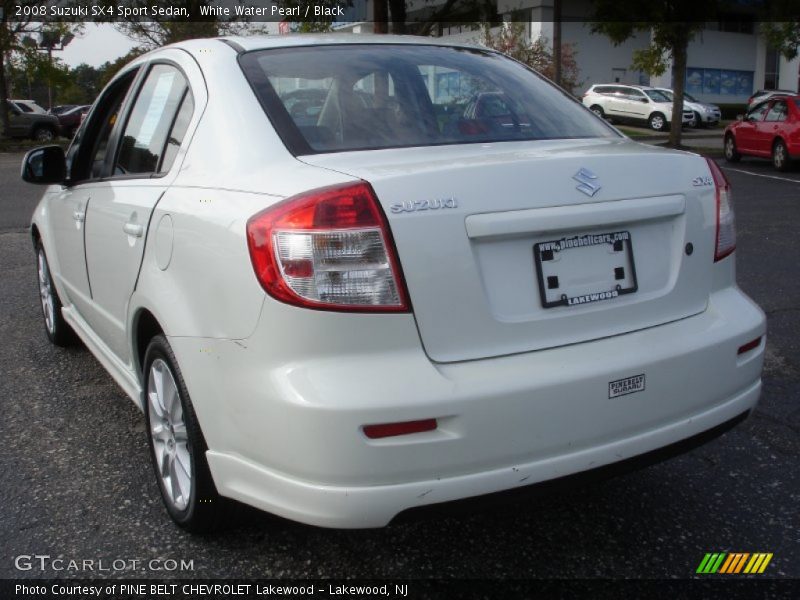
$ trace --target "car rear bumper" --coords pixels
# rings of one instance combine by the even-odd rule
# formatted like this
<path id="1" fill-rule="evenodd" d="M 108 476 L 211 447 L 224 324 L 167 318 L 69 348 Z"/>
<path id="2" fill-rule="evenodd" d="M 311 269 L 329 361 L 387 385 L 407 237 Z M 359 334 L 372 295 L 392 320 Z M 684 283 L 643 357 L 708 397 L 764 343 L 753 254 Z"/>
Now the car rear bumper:
<path id="1" fill-rule="evenodd" d="M 587 471 L 659 449 L 707 431 L 752 409 L 758 400 L 765 341 L 741 356 L 736 349 L 765 333 L 764 313 L 734 286 L 714 291 L 704 313 L 660 326 L 570 346 L 491 359 L 448 364 L 431 363 L 423 353 L 410 315 L 368 317 L 301 311 L 305 329 L 296 330 L 296 340 L 282 337 L 277 322 L 265 323 L 246 341 L 170 338 L 187 382 L 209 447 L 208 459 L 219 493 L 279 515 L 310 524 L 346 528 L 385 526 L 398 513 L 412 508 L 511 489 Z M 363 425 L 437 418 L 438 430 L 370 441 L 362 432 Z M 645 391 L 609 398 L 609 381 L 645 374 Z M 279 321 L 299 318 L 298 308 L 273 307 L 285 315 Z M 323 321 L 330 331 L 316 339 L 313 332 Z M 392 339 L 392 350 L 382 350 L 377 340 Z M 344 345 L 336 351 L 331 345 L 332 337 Z"/>

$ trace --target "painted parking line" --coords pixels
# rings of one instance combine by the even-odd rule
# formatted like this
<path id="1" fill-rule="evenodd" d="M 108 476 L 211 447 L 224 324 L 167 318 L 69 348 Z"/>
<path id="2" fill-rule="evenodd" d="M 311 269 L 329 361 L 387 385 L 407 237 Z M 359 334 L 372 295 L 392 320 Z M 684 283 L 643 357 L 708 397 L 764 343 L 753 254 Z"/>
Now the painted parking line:
<path id="1" fill-rule="evenodd" d="M 800 180 L 784 177 L 753 172 L 740 169 L 732 168 L 720 165 L 722 169 L 735 172 L 749 175 L 753 176 L 766 178 L 779 180 L 788 182 L 800 185 Z"/>

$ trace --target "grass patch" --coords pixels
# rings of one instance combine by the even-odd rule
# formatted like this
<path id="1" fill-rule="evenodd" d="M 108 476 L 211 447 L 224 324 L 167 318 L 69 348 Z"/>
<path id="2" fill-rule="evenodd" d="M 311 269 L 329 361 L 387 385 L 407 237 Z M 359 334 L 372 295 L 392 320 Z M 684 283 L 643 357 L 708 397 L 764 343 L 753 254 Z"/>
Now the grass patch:
<path id="1" fill-rule="evenodd" d="M 658 134 L 655 132 L 647 131 L 643 131 L 640 129 L 617 125 L 616 127 L 628 136 L 632 138 L 648 138 Z"/>
<path id="2" fill-rule="evenodd" d="M 0 138 L 0 152 L 23 152 L 44 145 L 60 145 L 66 150 L 70 142 L 70 141 L 64 138 L 58 138 L 49 144 L 43 144 L 43 143 L 28 139 L 16 139 Z"/>

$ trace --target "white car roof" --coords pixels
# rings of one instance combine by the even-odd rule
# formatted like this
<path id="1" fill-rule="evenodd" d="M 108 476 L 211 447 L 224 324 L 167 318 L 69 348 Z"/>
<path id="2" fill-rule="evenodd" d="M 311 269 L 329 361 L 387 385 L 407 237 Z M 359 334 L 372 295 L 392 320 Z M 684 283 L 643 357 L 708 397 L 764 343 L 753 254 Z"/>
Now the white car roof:
<path id="1" fill-rule="evenodd" d="M 246 51 L 285 47 L 308 46 L 338 44 L 396 44 L 454 46 L 465 47 L 480 47 L 472 44 L 448 42 L 446 39 L 420 36 L 406 36 L 378 34 L 368 34 L 332 33 L 330 34 L 295 34 L 260 36 L 232 36 L 217 38 L 236 44 Z"/>

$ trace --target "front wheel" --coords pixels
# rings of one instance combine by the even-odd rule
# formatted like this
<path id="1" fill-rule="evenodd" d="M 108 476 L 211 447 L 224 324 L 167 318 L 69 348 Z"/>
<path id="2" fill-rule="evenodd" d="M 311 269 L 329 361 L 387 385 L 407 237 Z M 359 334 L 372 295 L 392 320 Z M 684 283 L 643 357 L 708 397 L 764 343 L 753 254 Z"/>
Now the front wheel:
<path id="1" fill-rule="evenodd" d="M 592 105 L 590 109 L 594 114 L 601 118 L 605 117 L 604 111 L 602 107 L 598 105 Z"/>
<path id="2" fill-rule="evenodd" d="M 790 161 L 787 148 L 782 140 L 778 140 L 774 143 L 772 156 L 774 168 L 779 171 L 784 171 L 788 170 Z"/>
<path id="3" fill-rule="evenodd" d="M 737 162 L 740 160 L 741 156 L 737 150 L 735 141 L 734 136 L 730 134 L 726 136 L 724 144 L 724 154 L 726 161 L 731 162 Z"/>
<path id="4" fill-rule="evenodd" d="M 36 244 L 37 266 L 40 300 L 42 308 L 45 328 L 46 333 L 50 342 L 57 346 L 63 347 L 71 345 L 75 340 L 75 334 L 63 318 L 61 310 L 62 306 L 58 293 L 54 285 L 48 261 L 42 244 L 39 240 Z"/>
<path id="5" fill-rule="evenodd" d="M 34 130 L 32 137 L 34 140 L 40 143 L 48 143 L 53 141 L 56 136 L 54 131 L 48 127 L 39 127 Z"/>
<path id="6" fill-rule="evenodd" d="M 219 524 L 224 511 L 223 502 L 217 492 L 212 479 L 205 454 L 207 447 L 185 384 L 171 347 L 163 335 L 156 335 L 148 345 L 144 361 L 145 407 L 146 429 L 148 436 L 152 460 L 163 502 L 171 518 L 181 527 L 191 532 L 205 532 L 215 529 Z"/>
<path id="7" fill-rule="evenodd" d="M 664 131 L 667 127 L 667 122 L 665 117 L 660 113 L 653 113 L 649 118 L 649 127 L 655 131 Z"/>

